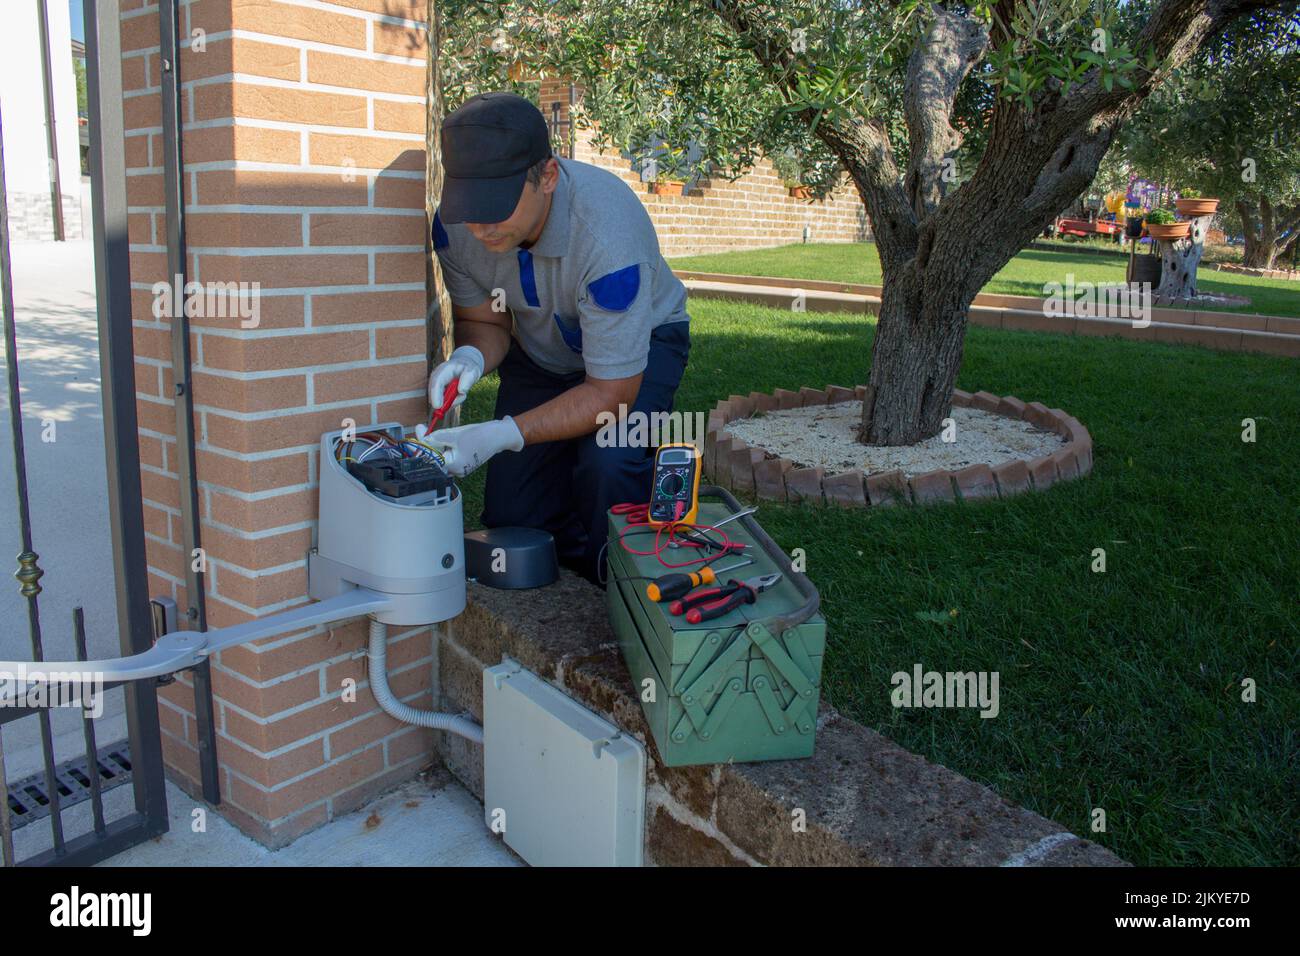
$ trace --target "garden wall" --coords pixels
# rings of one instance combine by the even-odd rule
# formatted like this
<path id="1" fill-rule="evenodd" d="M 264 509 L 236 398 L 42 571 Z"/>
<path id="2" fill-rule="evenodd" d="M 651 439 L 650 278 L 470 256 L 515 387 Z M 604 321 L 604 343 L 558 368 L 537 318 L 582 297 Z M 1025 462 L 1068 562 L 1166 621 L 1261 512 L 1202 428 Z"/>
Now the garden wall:
<path id="1" fill-rule="evenodd" d="M 871 237 L 870 223 L 861 200 L 846 177 L 824 202 L 794 199 L 766 158 L 736 181 L 704 180 L 687 195 L 663 196 L 653 194 L 649 183 L 643 183 L 628 158 L 617 151 L 598 151 L 592 144 L 592 130 L 573 130 L 572 157 L 611 170 L 630 185 L 646 207 L 656 228 L 663 256 L 668 257 L 769 247 L 803 242 L 805 225 L 809 228 L 808 242 L 844 242 L 865 241 Z M 556 79 L 541 79 L 540 103 L 544 116 L 552 123 L 555 148 L 562 153 L 570 131 L 570 97 L 580 104 L 583 90 Z"/>
<path id="2" fill-rule="evenodd" d="M 647 864 L 692 866 L 797 865 L 1125 866 L 1117 856 L 942 766 L 931 763 L 823 704 L 819 712 L 815 754 L 809 759 L 675 768 L 663 767 L 608 619 L 603 592 L 565 570 L 556 584 L 539 590 L 501 591 L 470 583 L 468 611 L 440 628 L 439 668 L 442 710 L 468 709 L 482 721 L 482 669 L 510 657 L 647 745 L 648 759 L 645 854 Z M 481 747 L 448 736 L 445 753 L 449 769 L 482 800 Z"/>

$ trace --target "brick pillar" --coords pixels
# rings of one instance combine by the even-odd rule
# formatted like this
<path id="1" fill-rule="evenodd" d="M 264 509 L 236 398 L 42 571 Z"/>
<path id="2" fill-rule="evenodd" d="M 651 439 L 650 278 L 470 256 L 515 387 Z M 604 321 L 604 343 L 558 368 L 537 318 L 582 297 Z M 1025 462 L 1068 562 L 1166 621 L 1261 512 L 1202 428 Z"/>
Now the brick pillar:
<path id="1" fill-rule="evenodd" d="M 337 0 L 329 4 L 243 0 L 190 0 L 181 17 L 188 278 L 203 283 L 259 283 L 259 320 L 205 315 L 191 317 L 197 465 L 210 627 L 224 627 L 306 602 L 306 554 L 316 535 L 318 437 L 351 417 L 359 426 L 391 419 L 411 426 L 425 415 L 424 0 Z M 223 811 L 249 834 L 275 846 L 356 806 L 375 793 L 414 773 L 433 758 L 433 733 L 398 723 L 379 712 L 365 682 L 365 620 L 329 629 L 317 628 L 225 651 L 212 667 Z M 168 320 L 154 318 L 151 285 L 166 278 L 157 4 L 141 4 L 123 14 L 130 217 L 140 419 L 151 591 L 185 602 Z M 184 675 L 161 692 L 164 749 L 173 779 L 192 794 L 199 791 L 192 685 Z M 396 694 L 417 706 L 430 706 L 432 645 L 429 628 L 393 631 L 388 657 Z M 356 680 L 355 702 L 344 699 L 345 680 Z"/>

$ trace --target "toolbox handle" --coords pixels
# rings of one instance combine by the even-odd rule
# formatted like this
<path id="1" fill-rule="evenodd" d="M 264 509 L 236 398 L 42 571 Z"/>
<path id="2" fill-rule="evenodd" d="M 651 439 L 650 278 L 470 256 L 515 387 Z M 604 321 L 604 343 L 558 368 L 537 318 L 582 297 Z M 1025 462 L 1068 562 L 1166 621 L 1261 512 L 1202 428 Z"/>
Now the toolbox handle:
<path id="1" fill-rule="evenodd" d="M 794 571 L 789 557 L 749 514 L 744 514 L 738 519 L 751 534 L 768 555 L 805 598 L 805 603 L 791 612 L 772 618 L 769 629 L 779 635 L 788 629 L 808 621 L 817 613 L 820 602 L 819 592 L 805 573 Z M 727 489 L 714 485 L 701 485 L 698 493 L 700 497 L 720 497 L 733 514 L 746 510 L 741 504 Z"/>

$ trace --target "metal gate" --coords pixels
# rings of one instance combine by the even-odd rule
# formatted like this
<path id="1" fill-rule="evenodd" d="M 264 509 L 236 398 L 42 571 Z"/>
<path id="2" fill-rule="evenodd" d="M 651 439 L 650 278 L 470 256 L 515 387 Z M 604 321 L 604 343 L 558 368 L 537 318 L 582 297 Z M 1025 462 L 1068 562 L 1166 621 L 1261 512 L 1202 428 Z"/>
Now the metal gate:
<path id="1" fill-rule="evenodd" d="M 97 740 L 95 719 L 82 713 L 83 754 L 60 763 L 51 722 L 51 702 L 34 702 L 24 693 L 23 706 L 0 706 L 0 844 L 4 865 L 90 865 L 167 831 L 167 820 L 156 679 L 103 684 L 101 690 L 123 687 L 128 744 Z M 127 217 L 119 10 L 118 0 L 85 3 L 85 18 L 95 272 L 108 509 L 119 647 L 124 656 L 147 651 L 154 643 L 155 630 L 148 593 L 137 425 Z M 87 660 L 86 630 L 79 607 L 69 629 L 42 629 L 39 604 L 42 570 L 31 513 L 23 425 L 9 239 L 9 214 L 3 174 L 3 120 L 0 116 L 0 275 L 17 509 L 22 545 L 16 574 L 24 600 L 33 667 L 47 659 L 66 659 Z M 3 730 L 17 721 L 38 722 L 43 770 L 19 782 L 5 779 Z M 49 847 L 16 860 L 13 835 L 24 826 L 41 826 L 47 818 L 50 831 Z M 131 808 L 108 820 L 104 792 L 118 783 L 132 786 Z M 65 814 L 78 803 L 88 803 L 89 819 L 73 821 L 84 833 L 67 833 Z M 75 520 L 70 511 L 48 516 L 51 522 Z M 47 632 L 58 630 L 57 643 L 47 648 Z"/>

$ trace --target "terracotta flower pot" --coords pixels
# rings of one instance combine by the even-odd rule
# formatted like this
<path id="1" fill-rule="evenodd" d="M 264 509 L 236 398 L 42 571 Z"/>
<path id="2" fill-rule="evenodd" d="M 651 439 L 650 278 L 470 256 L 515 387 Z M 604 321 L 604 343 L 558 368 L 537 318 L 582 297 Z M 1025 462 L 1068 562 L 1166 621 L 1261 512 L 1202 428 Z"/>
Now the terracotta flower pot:
<path id="1" fill-rule="evenodd" d="M 1178 222 L 1167 224 L 1156 224 L 1148 222 L 1146 228 L 1148 235 L 1157 240 L 1170 240 L 1183 238 L 1189 235 L 1191 227 L 1190 222 Z"/>
<path id="2" fill-rule="evenodd" d="M 798 200 L 807 200 L 811 198 L 811 194 L 809 188 L 805 186 L 792 186 L 787 188 L 790 196 Z"/>
<path id="3" fill-rule="evenodd" d="M 684 183 L 676 181 L 662 181 L 653 183 L 652 188 L 652 192 L 657 195 L 666 196 L 679 196 L 683 194 L 683 189 Z"/>
<path id="4" fill-rule="evenodd" d="M 1217 198 L 1205 198 L 1183 199 L 1175 200 L 1175 207 L 1180 214 L 1187 217 L 1197 217 L 1212 214 L 1216 212 L 1219 202 Z"/>

